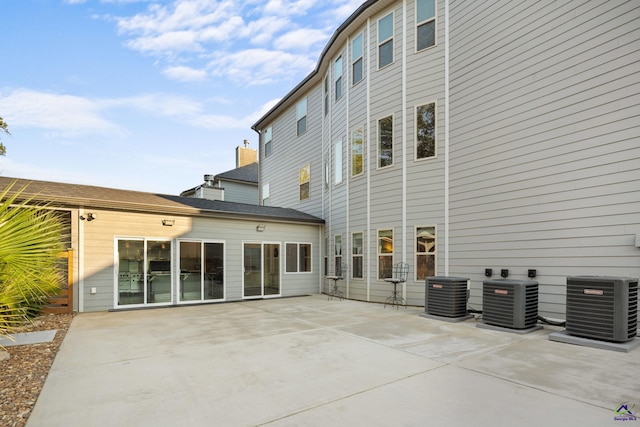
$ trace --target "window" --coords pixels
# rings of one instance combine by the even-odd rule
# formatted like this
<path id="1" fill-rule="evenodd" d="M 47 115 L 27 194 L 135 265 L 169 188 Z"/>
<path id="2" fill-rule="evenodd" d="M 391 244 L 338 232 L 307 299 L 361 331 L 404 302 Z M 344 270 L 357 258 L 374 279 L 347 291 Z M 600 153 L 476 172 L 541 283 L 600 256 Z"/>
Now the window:
<path id="1" fill-rule="evenodd" d="M 265 206 L 270 206 L 270 185 L 271 184 L 267 183 L 263 185 L 262 190 L 262 205 Z"/>
<path id="2" fill-rule="evenodd" d="M 393 117 L 389 116 L 378 121 L 378 167 L 382 168 L 384 167 L 393 165 Z"/>
<path id="3" fill-rule="evenodd" d="M 363 232 L 353 233 L 352 236 L 352 278 L 363 278 Z"/>
<path id="4" fill-rule="evenodd" d="M 311 244 L 305 243 L 286 243 L 286 273 L 311 272 Z"/>
<path id="5" fill-rule="evenodd" d="M 330 184 L 330 163 L 329 154 L 325 154 L 324 167 L 324 187 L 326 192 L 329 188 Z"/>
<path id="6" fill-rule="evenodd" d="M 416 0 L 416 23 L 417 27 L 416 31 L 417 35 L 417 52 L 435 45 L 435 31 L 436 27 L 435 22 L 435 0 Z"/>
<path id="7" fill-rule="evenodd" d="M 435 232 L 435 227 L 418 227 L 416 230 L 416 259 L 415 263 L 416 267 L 416 281 L 422 281 L 430 276 L 435 276 L 435 247 L 436 243 Z"/>
<path id="8" fill-rule="evenodd" d="M 338 276 L 342 275 L 342 235 L 334 235 L 334 275 Z"/>
<path id="9" fill-rule="evenodd" d="M 342 58 L 341 56 L 336 59 L 334 68 L 335 84 L 335 99 L 337 100 L 341 98 L 342 94 Z"/>
<path id="10" fill-rule="evenodd" d="M 264 132 L 263 137 L 263 141 L 265 158 L 269 156 L 271 154 L 272 148 L 272 128 L 270 125 Z"/>
<path id="11" fill-rule="evenodd" d="M 299 173 L 300 198 L 300 200 L 304 200 L 309 199 L 310 195 L 310 165 L 305 165 L 304 167 L 300 168 Z"/>
<path id="12" fill-rule="evenodd" d="M 382 68 L 392 63 L 393 61 L 393 33 L 394 29 L 393 20 L 393 11 L 378 21 L 378 68 Z"/>
<path id="13" fill-rule="evenodd" d="M 329 239 L 326 235 L 324 241 L 324 275 L 327 276 L 328 274 L 328 264 L 329 244 Z"/>
<path id="14" fill-rule="evenodd" d="M 351 175 L 355 176 L 359 175 L 363 173 L 363 128 L 359 128 L 352 133 L 351 150 Z"/>
<path id="15" fill-rule="evenodd" d="M 357 37 L 353 39 L 352 44 L 351 54 L 352 62 L 352 84 L 355 85 L 363 79 L 363 35 L 361 32 Z"/>
<path id="16" fill-rule="evenodd" d="M 118 261 L 117 270 L 117 279 L 118 305 L 152 304 L 172 302 L 172 293 L 173 285 L 172 281 L 171 242 L 162 240 L 149 240 L 142 238 L 135 239 L 120 239 L 116 240 Z"/>
<path id="17" fill-rule="evenodd" d="M 378 279 L 383 279 L 392 277 L 393 251 L 393 230 L 378 230 Z"/>
<path id="18" fill-rule="evenodd" d="M 224 243 L 220 242 L 192 241 L 179 241 L 179 254 L 181 278 L 179 285 L 181 289 L 178 293 L 180 301 L 198 301 L 224 299 Z"/>
<path id="19" fill-rule="evenodd" d="M 340 184 L 343 179 L 343 141 L 341 140 L 335 143 L 335 153 L 334 172 L 335 184 Z"/>
<path id="20" fill-rule="evenodd" d="M 328 114 L 329 110 L 329 76 L 327 75 L 324 80 L 324 113 L 325 117 Z"/>
<path id="21" fill-rule="evenodd" d="M 436 156 L 435 155 L 436 146 L 435 142 L 436 138 L 435 127 L 435 103 L 433 103 L 416 107 L 416 159 L 422 159 Z"/>
<path id="22" fill-rule="evenodd" d="M 305 98 L 298 103 L 296 108 L 297 130 L 297 137 L 305 133 L 307 129 L 307 99 Z"/>

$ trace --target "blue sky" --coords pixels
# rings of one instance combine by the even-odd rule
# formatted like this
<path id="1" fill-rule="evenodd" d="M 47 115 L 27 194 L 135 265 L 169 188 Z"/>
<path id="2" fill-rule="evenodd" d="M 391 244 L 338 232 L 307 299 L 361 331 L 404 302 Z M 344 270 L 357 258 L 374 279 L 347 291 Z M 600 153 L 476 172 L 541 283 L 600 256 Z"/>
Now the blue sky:
<path id="1" fill-rule="evenodd" d="M 0 39 L 2 43 L 0 69 L 0 115 L 8 123 L 11 136 L 0 136 L 7 149 L 7 156 L 0 156 L 0 176 L 86 184 L 170 194 L 177 194 L 202 183 L 204 174 L 215 174 L 235 168 L 235 150 L 246 138 L 255 149 L 259 138 L 250 126 L 314 68 L 320 53 L 337 27 L 361 4 L 360 0 L 0 0 Z"/>

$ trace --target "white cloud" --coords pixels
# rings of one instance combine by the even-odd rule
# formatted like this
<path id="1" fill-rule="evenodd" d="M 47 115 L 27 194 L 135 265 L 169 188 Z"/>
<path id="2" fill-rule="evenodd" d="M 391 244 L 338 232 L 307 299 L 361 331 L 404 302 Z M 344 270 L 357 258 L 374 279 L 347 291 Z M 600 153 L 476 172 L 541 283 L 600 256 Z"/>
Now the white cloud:
<path id="1" fill-rule="evenodd" d="M 307 13 L 317 2 L 316 0 L 269 0 L 264 9 L 265 12 L 276 15 L 284 15 L 288 16 L 295 15 L 302 15 Z"/>
<path id="2" fill-rule="evenodd" d="M 13 127 L 33 127 L 53 131 L 52 135 L 74 136 L 97 133 L 122 132 L 119 126 L 102 117 L 101 113 L 103 108 L 98 101 L 86 98 L 69 95 L 34 91 L 27 89 L 18 89 L 11 92 L 8 96 L 0 97 L 0 111 L 8 111 L 6 119 L 10 121 Z"/>
<path id="3" fill-rule="evenodd" d="M 194 81 L 200 81 L 205 80 L 207 76 L 207 72 L 204 70 L 200 70 L 189 67 L 183 66 L 177 66 L 173 67 L 170 67 L 163 70 L 163 74 L 169 78 L 173 80 L 189 82 Z"/>
<path id="4" fill-rule="evenodd" d="M 328 40 L 329 36 L 324 31 L 315 29 L 298 29 L 285 34 L 279 37 L 274 43 L 276 49 L 281 50 L 298 49 L 307 50 L 311 47 L 319 42 Z"/>

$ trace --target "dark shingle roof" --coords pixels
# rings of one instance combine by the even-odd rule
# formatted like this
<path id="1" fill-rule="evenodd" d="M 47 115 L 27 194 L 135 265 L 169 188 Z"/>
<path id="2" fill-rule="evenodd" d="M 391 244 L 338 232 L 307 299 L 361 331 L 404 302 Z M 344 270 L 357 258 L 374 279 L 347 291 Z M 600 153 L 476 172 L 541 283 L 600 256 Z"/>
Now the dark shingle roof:
<path id="1" fill-rule="evenodd" d="M 73 208 L 77 207 L 153 213 L 225 218 L 252 218 L 285 222 L 303 222 L 320 224 L 325 223 L 323 219 L 291 209 L 203 199 L 150 193 L 94 186 L 0 177 L 0 192 L 4 191 L 8 186 L 15 182 L 10 192 L 15 192 L 27 186 L 21 193 L 21 198 L 32 198 L 36 201 L 44 201 L 58 207 Z"/>
<path id="2" fill-rule="evenodd" d="M 259 166 L 257 162 L 256 162 L 228 171 L 216 175 L 214 176 L 218 179 L 240 181 L 249 183 L 253 183 L 258 184 L 259 174 Z"/>

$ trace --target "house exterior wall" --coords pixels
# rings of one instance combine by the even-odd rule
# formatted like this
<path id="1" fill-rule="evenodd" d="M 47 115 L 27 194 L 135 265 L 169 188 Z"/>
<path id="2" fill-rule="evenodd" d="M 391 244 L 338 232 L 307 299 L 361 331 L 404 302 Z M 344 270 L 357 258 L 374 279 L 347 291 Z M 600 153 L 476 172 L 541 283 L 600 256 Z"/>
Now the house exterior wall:
<path id="1" fill-rule="evenodd" d="M 541 315 L 564 319 L 566 276 L 580 275 L 640 276 L 640 250 L 634 241 L 640 230 L 640 148 L 639 137 L 640 80 L 637 75 L 640 56 L 640 9 L 635 2 L 451 2 L 451 38 L 450 171 L 451 211 L 450 261 L 452 274 L 472 278 L 471 305 L 480 306 L 484 268 L 492 268 L 499 278 L 500 269 L 509 269 L 509 279 L 527 279 L 527 269 L 536 269 L 540 290 L 539 310 Z"/>
<path id="2" fill-rule="evenodd" d="M 173 265 L 173 282 L 174 288 L 173 303 L 177 303 L 177 277 L 178 269 L 177 252 L 178 242 L 182 239 L 224 242 L 224 301 L 243 300 L 243 243 L 280 243 L 280 260 L 281 296 L 291 296 L 317 293 L 319 288 L 319 243 L 321 226 L 313 225 L 270 222 L 257 219 L 247 220 L 200 218 L 97 210 L 91 210 L 98 218 L 92 222 L 80 221 L 77 230 L 79 238 L 77 243 L 80 250 L 78 294 L 79 311 L 101 311 L 115 308 L 117 290 L 116 269 L 116 238 L 145 238 L 159 240 L 167 239 L 171 244 L 171 253 Z M 311 273 L 285 273 L 285 242 L 308 243 L 312 246 Z M 176 219 L 172 227 L 162 226 L 162 219 Z M 266 226 L 263 232 L 255 231 L 258 223 Z M 93 287 L 97 292 L 91 293 Z"/>
<path id="3" fill-rule="evenodd" d="M 528 269 L 536 269 L 540 286 L 540 315 L 564 319 L 566 277 L 579 274 L 640 277 L 640 249 L 635 245 L 640 233 L 640 177 L 636 165 L 640 156 L 638 111 L 640 86 L 638 75 L 640 10 L 634 2 L 482 2 L 448 1 L 449 16 L 445 16 L 445 0 L 436 1 L 436 45 L 417 53 L 415 46 L 415 0 L 373 2 L 331 42 L 309 82 L 285 98 L 293 105 L 304 96 L 316 103 L 322 100 L 325 75 L 329 77 L 329 113 L 309 108 L 307 139 L 303 151 L 295 134 L 295 106 L 269 113 L 264 126 L 273 125 L 274 150 L 269 158 L 261 158 L 260 184 L 268 182 L 274 202 L 325 218 L 328 265 L 333 265 L 335 235 L 342 236 L 342 258 L 351 266 L 351 238 L 353 232 L 364 232 L 364 277 L 343 282 L 348 298 L 381 302 L 389 296 L 390 286 L 377 278 L 377 232 L 392 228 L 394 244 L 393 262 L 406 261 L 410 266 L 409 279 L 402 289 L 408 304 L 424 305 L 424 280 L 416 280 L 416 227 L 436 227 L 435 274 L 470 278 L 472 307 L 480 309 L 485 267 L 493 269 L 495 279 L 503 268 L 510 271 L 509 279 L 526 279 Z M 431 158 L 416 160 L 416 106 L 436 103 L 436 156 Z M 394 63 L 378 70 L 377 22 L 394 11 Z M 378 167 L 378 119 L 393 115 L 393 166 Z M 364 33 L 365 80 L 352 86 L 350 41 Z M 364 173 L 351 176 L 351 133 L 358 128 L 364 128 Z M 297 167 L 310 161 L 313 176 L 311 201 L 297 201 Z M 343 139 L 343 182 L 335 184 L 335 142 Z M 343 97 L 335 101 L 335 59 L 343 55 Z M 330 174 L 327 188 L 319 177 Z M 322 289 L 327 291 L 330 283 L 326 279 Z"/>
<path id="4" fill-rule="evenodd" d="M 219 180 L 219 186 L 224 189 L 223 193 L 225 201 L 252 204 L 258 204 L 258 189 L 257 185 L 247 184 L 231 181 L 223 180 Z"/>

